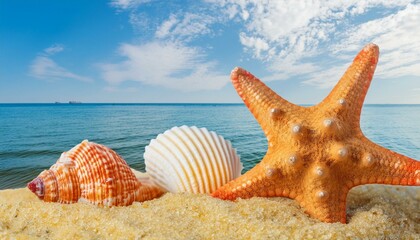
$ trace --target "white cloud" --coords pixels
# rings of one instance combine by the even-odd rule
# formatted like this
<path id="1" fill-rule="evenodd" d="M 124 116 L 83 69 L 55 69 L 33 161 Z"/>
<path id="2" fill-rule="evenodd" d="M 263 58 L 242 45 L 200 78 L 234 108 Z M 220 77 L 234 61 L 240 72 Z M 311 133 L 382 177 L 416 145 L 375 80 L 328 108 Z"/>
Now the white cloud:
<path id="1" fill-rule="evenodd" d="M 202 36 L 213 34 L 212 27 L 215 23 L 223 21 L 219 17 L 207 12 L 208 9 L 201 8 L 199 4 L 189 4 L 186 9 L 177 9 L 174 11 L 169 11 L 167 18 L 149 18 L 143 10 L 140 5 L 149 1 L 122 1 L 112 1 L 111 5 L 120 10 L 124 10 L 128 12 L 130 17 L 129 22 L 135 30 L 140 28 L 143 37 L 149 34 L 145 34 L 149 29 L 153 31 L 152 39 L 147 39 L 145 44 L 140 45 L 126 44 L 122 44 L 119 49 L 119 53 L 125 60 L 115 63 L 100 64 L 103 78 L 113 86 L 106 89 L 114 92 L 116 85 L 126 81 L 136 81 L 145 84 L 159 86 L 186 91 L 190 91 L 216 89 L 222 88 L 229 80 L 229 75 L 217 73 L 216 68 L 217 62 L 207 60 L 207 55 L 202 54 L 199 48 L 195 48 L 190 44 L 194 40 Z M 165 10 L 162 14 L 168 14 Z M 144 22 L 148 22 L 147 27 Z"/>
<path id="2" fill-rule="evenodd" d="M 141 5 L 151 2 L 153 0 L 112 0 L 110 4 L 118 10 L 116 11 L 125 11 L 129 13 L 129 22 L 136 32 L 149 36 L 148 34 L 144 34 L 145 32 L 154 31 L 154 38 L 162 40 L 178 41 L 184 43 L 185 43 L 204 35 L 208 35 L 213 33 L 213 24 L 222 22 L 227 19 L 223 14 L 219 14 L 219 9 L 216 10 L 208 5 L 203 6 L 201 2 L 192 2 L 188 4 L 173 3 L 169 2 L 165 5 L 168 9 L 160 9 L 158 10 L 161 16 L 153 16 L 144 8 L 154 8 L 150 5 L 145 7 Z M 164 15 L 168 15 L 166 19 Z M 232 13 L 232 16 L 237 15 Z M 186 8 L 180 8 L 181 6 Z"/>
<path id="3" fill-rule="evenodd" d="M 120 63 L 103 65 L 105 80 L 116 83 L 130 79 L 148 84 L 177 88 L 177 81 L 186 81 L 193 73 L 210 72 L 214 68 L 215 62 L 206 63 L 203 56 L 196 48 L 190 47 L 197 38 L 214 34 L 222 24 L 222 30 L 228 25 L 242 26 L 238 33 L 238 39 L 244 50 L 252 55 L 254 59 L 261 61 L 267 66 L 268 75 L 262 78 L 268 81 L 294 78 L 307 79 L 304 83 L 327 89 L 336 83 L 357 52 L 366 44 L 373 41 L 378 44 L 381 50 L 381 56 L 375 77 L 388 78 L 395 78 L 407 75 L 420 77 L 420 58 L 416 53 L 420 52 L 420 3 L 416 0 L 339 0 L 333 1 L 309 0 L 289 1 L 285 0 L 271 1 L 249 0 L 206 0 L 204 5 L 191 4 L 184 9 L 172 11 L 164 18 L 152 23 L 147 17 L 140 17 L 141 11 L 140 5 L 150 1 L 147 0 L 114 0 L 111 5 L 130 12 L 130 23 L 134 26 L 140 22 L 143 27 L 147 25 L 153 34 L 151 39 L 146 40 L 152 44 L 136 45 L 125 44 L 120 48 L 121 54 L 127 60 Z M 175 61 L 164 60 L 168 68 L 162 67 L 162 75 L 148 73 L 147 69 L 151 69 L 155 57 L 147 57 L 148 49 L 155 45 L 168 49 L 170 56 L 180 55 L 172 58 L 179 62 L 197 61 L 187 68 L 177 65 Z M 135 74 L 135 63 L 141 65 L 145 72 Z M 139 75 L 150 75 L 153 83 Z M 162 42 L 171 42 L 174 44 L 166 44 Z M 148 58 L 150 62 L 142 62 Z"/>
<path id="4" fill-rule="evenodd" d="M 129 14 L 129 22 L 136 33 L 139 33 L 150 30 L 151 26 L 150 25 L 150 21 L 146 14 L 142 13 L 138 13 L 134 11 L 131 11 Z"/>
<path id="5" fill-rule="evenodd" d="M 101 64 L 101 68 L 103 72 L 103 78 L 112 85 L 117 85 L 125 81 L 136 81 L 145 84 L 159 86 L 186 91 L 219 89 L 226 85 L 229 80 L 229 76 L 220 74 L 215 71 L 216 62 L 206 62 L 203 55 L 195 48 L 188 47 L 174 43 L 151 42 L 146 44 L 141 45 L 123 44 L 119 49 L 120 55 L 126 59 L 122 62 L 116 63 Z"/>
<path id="6" fill-rule="evenodd" d="M 395 1 L 381 0 L 341 0 L 333 1 L 309 0 L 293 1 L 281 0 L 277 1 L 237 0 L 207 0 L 207 2 L 214 3 L 223 9 L 228 9 L 224 13 L 231 19 L 241 21 L 244 25 L 239 35 L 240 41 L 246 50 L 251 52 L 254 58 L 266 62 L 272 75 L 265 77 L 269 80 L 284 79 L 300 75 L 310 79 L 303 83 L 315 85 L 322 88 L 329 87 L 335 83 L 344 72 L 356 51 L 360 50 L 367 43 L 373 41 L 381 47 L 381 53 L 380 64 L 377 75 L 384 78 L 392 78 L 407 75 L 420 76 L 420 58 L 416 53 L 420 52 L 420 5 L 418 1 L 412 0 L 399 0 Z M 326 59 L 330 60 L 328 65 L 324 62 L 318 62 L 321 55 Z"/>
<path id="7" fill-rule="evenodd" d="M 73 79 L 81 81 L 85 81 L 88 82 L 93 81 L 91 78 L 79 75 L 72 72 L 57 64 L 51 57 L 57 53 L 64 51 L 64 46 L 59 44 L 55 44 L 45 49 L 34 59 L 29 67 L 29 73 L 30 75 L 39 79 L 52 80 Z"/>
<path id="8" fill-rule="evenodd" d="M 345 52 L 349 50 L 360 48 L 364 43 L 372 41 L 379 45 L 381 53 L 379 65 L 376 76 L 383 78 L 395 78 L 408 75 L 415 76 L 420 76 L 420 59 L 419 55 L 420 49 L 420 5 L 408 5 L 405 9 L 383 18 L 373 20 L 359 25 L 348 30 L 345 34 L 342 41 L 334 46 L 335 52 Z"/>
<path id="9" fill-rule="evenodd" d="M 111 5 L 117 8 L 124 10 L 126 10 L 131 8 L 135 8 L 140 5 L 146 3 L 153 1 L 151 0 L 112 0 L 111 3 Z"/>
<path id="10" fill-rule="evenodd" d="M 192 13 L 186 12 L 188 13 L 175 15 L 173 14 L 170 15 L 168 20 L 164 21 L 156 30 L 155 36 L 160 39 L 165 39 L 165 38 L 187 42 L 196 38 L 200 36 L 209 34 L 212 32 L 211 27 L 218 19 L 214 17 L 206 14 L 200 14 Z"/>
<path id="11" fill-rule="evenodd" d="M 239 37 L 240 38 L 240 42 L 246 47 L 255 49 L 254 50 L 254 56 L 258 58 L 261 58 L 261 53 L 268 50 L 269 49 L 269 45 L 268 44 L 263 38 L 257 37 L 252 37 L 246 36 L 246 34 L 241 33 Z"/>
<path id="12" fill-rule="evenodd" d="M 375 74 L 375 77 L 386 79 L 393 79 L 405 76 L 416 76 L 420 77 L 420 58 L 418 54 L 420 51 L 420 25 L 417 23 L 420 22 L 420 5 L 408 5 L 407 7 L 395 13 L 382 18 L 376 19 L 360 24 L 349 29 L 343 33 L 342 40 L 332 46 L 332 52 L 335 54 L 347 54 L 350 52 L 358 51 L 362 46 L 368 42 L 373 42 L 379 45 L 380 49 L 380 55 L 378 67 Z M 347 62 L 336 68 L 323 70 L 312 75 L 306 83 L 322 87 L 329 87 L 333 85 L 344 72 Z M 347 56 L 346 61 L 350 62 L 354 56 L 348 55 L 344 55 Z M 328 78 L 333 76 L 333 74 L 337 74 L 335 81 Z M 336 69 L 342 69 L 341 75 Z"/>
<path id="13" fill-rule="evenodd" d="M 45 49 L 44 50 L 43 52 L 47 55 L 53 55 L 60 52 L 64 50 L 64 46 L 60 44 L 56 44 L 52 45 L 52 46 Z"/>
<path id="14" fill-rule="evenodd" d="M 158 38 L 163 38 L 169 35 L 171 31 L 178 22 L 179 24 L 179 21 L 175 15 L 173 13 L 169 18 L 169 19 L 163 22 L 160 27 L 159 26 L 155 34 L 155 36 Z"/>

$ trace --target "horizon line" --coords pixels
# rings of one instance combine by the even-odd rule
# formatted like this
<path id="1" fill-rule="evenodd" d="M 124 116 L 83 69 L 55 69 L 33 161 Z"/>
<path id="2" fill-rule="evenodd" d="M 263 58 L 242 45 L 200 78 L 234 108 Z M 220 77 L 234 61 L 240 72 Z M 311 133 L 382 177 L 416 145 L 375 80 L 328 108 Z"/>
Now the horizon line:
<path id="1" fill-rule="evenodd" d="M 18 104 L 29 104 L 52 105 L 86 105 L 101 104 L 106 105 L 104 104 L 123 105 L 179 105 L 246 105 L 242 102 L 74 102 L 70 101 L 68 102 L 0 102 L 1 105 L 13 104 L 17 105 Z M 365 103 L 362 105 L 420 105 L 420 103 Z M 306 106 L 313 106 L 319 103 L 299 103 L 295 105 Z"/>

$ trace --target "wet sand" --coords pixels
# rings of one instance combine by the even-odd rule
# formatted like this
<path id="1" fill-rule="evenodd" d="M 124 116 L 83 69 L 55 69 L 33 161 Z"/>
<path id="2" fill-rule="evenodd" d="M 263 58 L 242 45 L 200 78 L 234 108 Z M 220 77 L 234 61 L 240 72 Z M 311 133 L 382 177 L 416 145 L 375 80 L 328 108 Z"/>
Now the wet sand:
<path id="1" fill-rule="evenodd" d="M 283 198 L 256 198 L 232 202 L 219 200 L 206 195 L 182 194 L 166 194 L 161 198 L 142 203 L 136 203 L 128 207 L 103 208 L 81 203 L 67 205 L 54 203 L 45 203 L 39 200 L 27 189 L 0 190 L 0 239 L 363 239 L 420 239 L 420 187 L 406 187 L 370 185 L 355 188 L 349 193 L 347 208 L 347 224 L 336 223 L 332 224 L 324 223 L 308 217 L 294 200 Z"/>

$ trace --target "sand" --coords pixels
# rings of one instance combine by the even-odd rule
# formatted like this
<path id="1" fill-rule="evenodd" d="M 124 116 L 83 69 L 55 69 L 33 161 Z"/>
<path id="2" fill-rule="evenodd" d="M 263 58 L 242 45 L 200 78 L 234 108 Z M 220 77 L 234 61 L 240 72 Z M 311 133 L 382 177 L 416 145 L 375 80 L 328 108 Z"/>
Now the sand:
<path id="1" fill-rule="evenodd" d="M 347 214 L 348 224 L 328 224 L 308 217 L 294 200 L 283 198 L 256 198 L 231 202 L 212 198 L 206 195 L 182 194 L 166 194 L 161 198 L 127 207 L 103 208 L 81 203 L 67 205 L 55 203 L 45 203 L 39 200 L 27 189 L 0 190 L 0 239 L 368 239 L 420 239 L 420 188 L 373 185 L 356 187 L 349 193 Z"/>

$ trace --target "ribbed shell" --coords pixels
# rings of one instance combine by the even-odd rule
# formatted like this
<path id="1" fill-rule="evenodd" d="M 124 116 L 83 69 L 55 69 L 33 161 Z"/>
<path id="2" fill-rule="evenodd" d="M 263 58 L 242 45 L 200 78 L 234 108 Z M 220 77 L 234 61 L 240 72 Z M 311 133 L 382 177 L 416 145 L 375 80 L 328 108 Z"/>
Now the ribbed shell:
<path id="1" fill-rule="evenodd" d="M 44 171 L 33 181 L 37 186 L 35 193 L 45 201 L 65 203 L 87 202 L 102 206 L 126 206 L 132 204 L 138 194 L 141 184 L 136 178 L 127 164 L 116 152 L 102 145 L 85 140 L 67 152 L 64 152 L 58 160 L 56 164 L 52 165 L 50 169 Z"/>
<path id="2" fill-rule="evenodd" d="M 205 128 L 181 126 L 182 127 L 175 127 L 158 135 L 156 139 L 151 140 L 150 144 L 146 147 L 144 155 L 146 171 L 151 177 L 155 184 L 170 192 L 211 193 L 221 186 L 241 175 L 242 166 L 239 157 L 229 141 L 212 131 L 209 131 Z"/>

